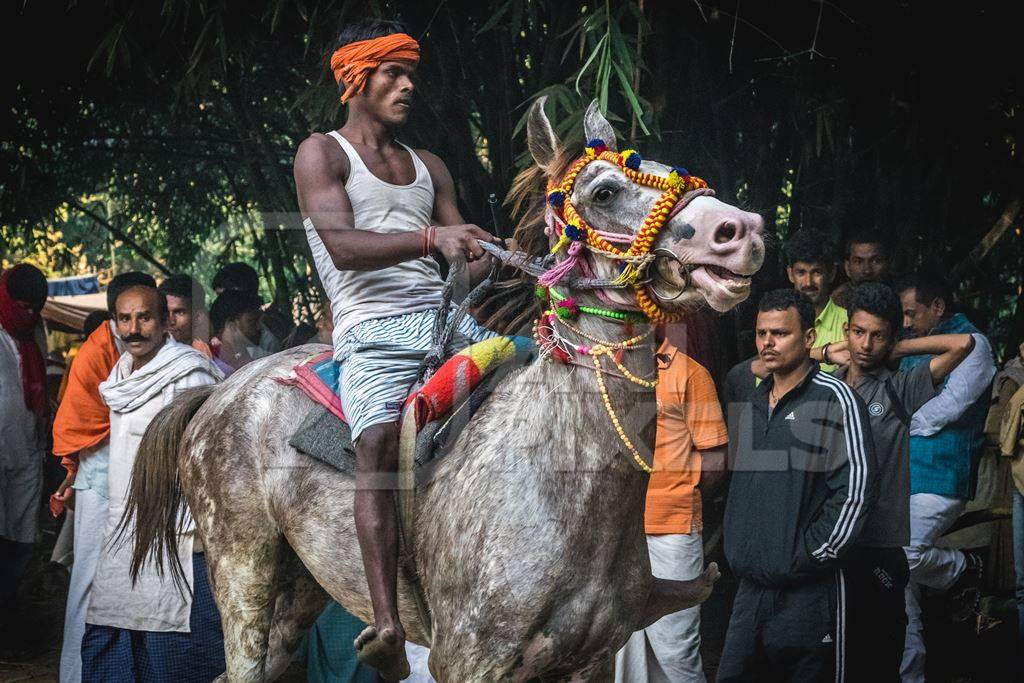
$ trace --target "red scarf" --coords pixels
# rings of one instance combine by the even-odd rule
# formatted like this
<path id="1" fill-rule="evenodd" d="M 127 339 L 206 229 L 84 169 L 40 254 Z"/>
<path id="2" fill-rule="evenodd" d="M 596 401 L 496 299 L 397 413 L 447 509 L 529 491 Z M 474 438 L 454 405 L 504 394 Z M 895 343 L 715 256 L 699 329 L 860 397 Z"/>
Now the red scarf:
<path id="1" fill-rule="evenodd" d="M 13 300 L 8 291 L 8 281 L 13 269 L 7 269 L 0 277 L 0 325 L 16 342 L 21 359 L 22 383 L 25 402 L 29 410 L 44 420 L 49 416 L 49 409 L 46 391 L 46 372 L 44 356 L 36 340 L 35 331 L 41 320 L 40 313 L 31 311 Z"/>

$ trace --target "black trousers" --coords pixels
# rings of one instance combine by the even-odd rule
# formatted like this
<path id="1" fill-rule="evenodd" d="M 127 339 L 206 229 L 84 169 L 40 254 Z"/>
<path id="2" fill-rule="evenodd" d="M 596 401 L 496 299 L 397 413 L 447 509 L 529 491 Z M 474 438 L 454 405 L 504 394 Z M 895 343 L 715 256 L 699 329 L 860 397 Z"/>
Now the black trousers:
<path id="1" fill-rule="evenodd" d="M 741 579 L 734 603 L 718 672 L 718 683 L 792 681 L 811 682 L 844 680 L 845 603 L 842 572 L 838 569 L 818 579 L 785 588 L 770 588 Z"/>
<path id="2" fill-rule="evenodd" d="M 901 547 L 891 548 L 855 548 L 843 559 L 847 603 L 846 680 L 853 683 L 866 682 L 890 683 L 900 680 L 900 669 L 904 648 L 907 619 L 905 605 L 905 591 L 909 578 L 909 569 L 905 553 Z"/>

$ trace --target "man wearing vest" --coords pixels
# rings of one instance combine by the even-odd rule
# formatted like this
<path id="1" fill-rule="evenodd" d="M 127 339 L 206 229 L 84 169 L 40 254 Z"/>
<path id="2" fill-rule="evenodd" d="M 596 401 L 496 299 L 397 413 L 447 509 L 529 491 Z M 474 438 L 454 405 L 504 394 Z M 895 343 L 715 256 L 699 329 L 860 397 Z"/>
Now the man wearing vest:
<path id="1" fill-rule="evenodd" d="M 482 276 L 489 265 L 477 240 L 495 241 L 491 235 L 475 225 L 466 224 L 457 207 L 454 182 L 444 163 L 435 154 L 410 148 L 394 139 L 396 130 L 407 120 L 411 106 L 420 45 L 395 22 L 371 19 L 344 28 L 330 64 L 348 110 L 345 125 L 339 130 L 313 134 L 300 145 L 294 167 L 299 204 L 315 264 L 333 309 L 335 360 L 341 362 L 340 400 L 351 429 L 356 451 L 355 519 L 375 620 L 354 642 L 358 657 L 392 681 L 410 675 L 396 602 L 398 525 L 393 491 L 397 466 L 397 423 L 400 407 L 430 346 L 431 328 L 444 286 L 434 255 L 470 261 L 470 278 Z M 456 343 L 461 346 L 493 335 L 466 317 L 459 326 Z"/>
<path id="2" fill-rule="evenodd" d="M 910 541 L 909 501 L 910 497 L 909 447 L 911 415 L 938 393 L 936 388 L 971 351 L 975 343 L 969 334 L 930 336 L 896 342 L 902 321 L 901 301 L 890 287 L 880 283 L 864 283 L 848 292 L 849 323 L 845 332 L 850 364 L 833 373 L 855 390 L 866 403 L 878 462 L 879 495 L 875 507 L 870 511 L 857 544 L 846 560 L 847 619 L 849 624 L 846 654 L 848 679 L 855 681 L 898 681 L 906 631 L 905 590 L 910 575 L 904 548 Z M 910 370 L 890 371 L 887 366 L 892 360 L 915 354 L 935 354 L 928 363 L 921 363 Z"/>
<path id="3" fill-rule="evenodd" d="M 969 596 L 976 601 L 981 574 L 981 558 L 955 549 L 936 548 L 935 543 L 955 522 L 974 493 L 991 383 L 996 371 L 991 347 L 986 337 L 960 313 L 953 314 L 951 289 L 937 278 L 918 276 L 899 287 L 905 325 L 913 336 L 948 334 L 970 334 L 975 342 L 972 351 L 949 376 L 941 393 L 913 414 L 910 431 L 910 461 L 911 483 L 910 512 L 910 542 L 906 549 L 910 570 L 910 581 L 906 593 L 908 624 L 901 672 L 904 681 L 925 681 L 925 651 L 920 605 L 920 586 L 947 591 L 955 598 Z M 912 371 L 916 366 L 930 363 L 933 356 L 927 353 L 902 358 L 901 370 Z"/>

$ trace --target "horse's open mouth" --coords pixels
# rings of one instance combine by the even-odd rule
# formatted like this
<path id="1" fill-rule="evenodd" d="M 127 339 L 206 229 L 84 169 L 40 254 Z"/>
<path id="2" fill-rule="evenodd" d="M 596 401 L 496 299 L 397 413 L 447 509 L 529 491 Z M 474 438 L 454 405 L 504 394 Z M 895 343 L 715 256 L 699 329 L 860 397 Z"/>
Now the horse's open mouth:
<path id="1" fill-rule="evenodd" d="M 695 269 L 691 273 L 691 277 L 696 276 L 696 271 L 702 269 L 716 282 L 726 287 L 733 288 L 742 288 L 749 287 L 751 282 L 751 277 L 739 274 L 726 268 L 719 266 L 710 264 L 706 264 Z"/>
<path id="2" fill-rule="evenodd" d="M 686 284 L 692 283 L 696 285 L 707 284 L 715 284 L 730 289 L 742 289 L 750 286 L 751 276 L 737 273 L 722 266 L 710 264 L 689 263 L 691 264 L 679 264 L 678 273 L 681 281 Z"/>
<path id="3" fill-rule="evenodd" d="M 694 263 L 684 264 L 677 263 L 675 269 L 669 266 L 670 261 L 664 260 L 659 263 L 651 291 L 663 304 L 669 304 L 683 295 L 685 291 L 691 288 L 701 294 L 711 308 L 718 311 L 728 310 L 749 296 L 751 287 L 751 275 L 741 274 L 719 265 Z"/>
<path id="4" fill-rule="evenodd" d="M 720 266 L 705 264 L 694 269 L 690 274 L 690 278 L 694 286 L 701 292 L 709 306 L 715 310 L 723 312 L 728 310 L 749 296 L 751 287 L 751 277 L 740 274 Z"/>
<path id="5" fill-rule="evenodd" d="M 751 284 L 751 276 L 741 274 L 719 265 L 703 263 L 679 263 L 677 259 L 665 258 L 659 260 L 649 291 L 664 304 L 670 304 L 684 294 L 685 290 L 699 291 L 714 309 L 722 311 L 726 310 L 749 296 Z"/>

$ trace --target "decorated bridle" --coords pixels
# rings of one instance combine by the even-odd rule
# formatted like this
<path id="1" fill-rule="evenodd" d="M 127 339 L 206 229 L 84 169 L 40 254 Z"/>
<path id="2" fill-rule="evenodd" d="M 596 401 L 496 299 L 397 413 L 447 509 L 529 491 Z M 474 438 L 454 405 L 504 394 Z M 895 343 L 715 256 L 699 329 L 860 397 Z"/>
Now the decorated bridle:
<path id="1" fill-rule="evenodd" d="M 612 404 L 604 377 L 610 371 L 604 367 L 603 358 L 613 365 L 624 379 L 645 388 L 654 389 L 658 379 L 635 376 L 621 361 L 622 352 L 638 348 L 654 329 L 616 343 L 594 337 L 570 322 L 583 313 L 623 323 L 631 336 L 633 323 L 651 321 L 657 323 L 676 322 L 680 314 L 663 312 L 646 292 L 647 272 L 657 255 L 652 248 L 665 223 L 695 197 L 713 193 L 703 179 L 690 175 L 686 169 L 677 166 L 665 177 L 638 171 L 643 160 L 636 150 L 611 151 L 601 139 L 593 139 L 586 146 L 584 155 L 572 163 L 559 183 L 547 188 L 549 236 L 557 237 L 549 260 L 566 248 L 566 258 L 539 274 L 536 295 L 550 305 L 534 324 L 533 336 L 544 357 L 567 364 L 579 364 L 573 357 L 589 357 L 594 370 L 600 395 L 610 421 L 637 468 L 649 474 L 653 471 L 625 431 Z M 570 200 L 578 175 L 588 164 L 599 160 L 614 163 L 633 183 L 658 189 L 662 192 L 636 235 L 600 231 L 587 224 Z M 605 286 L 632 288 L 640 311 L 619 311 L 578 305 L 572 297 L 562 295 L 555 287 L 576 267 L 587 270 L 581 254 L 584 249 L 621 263 L 619 275 Z M 584 341 L 574 343 L 558 332 L 562 327 Z M 623 250 L 612 242 L 630 245 Z M 591 279 L 592 288 L 598 282 Z"/>
<path id="2" fill-rule="evenodd" d="M 682 201 L 698 194 L 711 193 L 705 180 L 690 174 L 684 167 L 674 167 L 667 177 L 641 172 L 642 157 L 636 150 L 612 151 L 600 138 L 589 141 L 582 156 L 572 163 L 559 183 L 548 187 L 547 200 L 553 214 L 553 229 L 558 238 L 551 251 L 553 255 L 566 248 L 568 257 L 538 279 L 538 285 L 551 287 L 580 262 L 580 254 L 584 248 L 620 263 L 620 273 L 614 285 L 632 287 L 639 308 L 648 319 L 656 323 L 676 322 L 681 316 L 677 313 L 665 313 L 651 298 L 645 288 L 647 271 L 655 257 L 652 248 L 661 229 L 678 210 Z M 584 220 L 571 201 L 572 192 L 579 175 L 587 165 L 599 160 L 607 161 L 616 165 L 634 183 L 660 190 L 662 194 L 651 209 L 639 231 L 633 236 L 596 230 Z M 625 251 L 611 242 L 629 242 Z"/>

